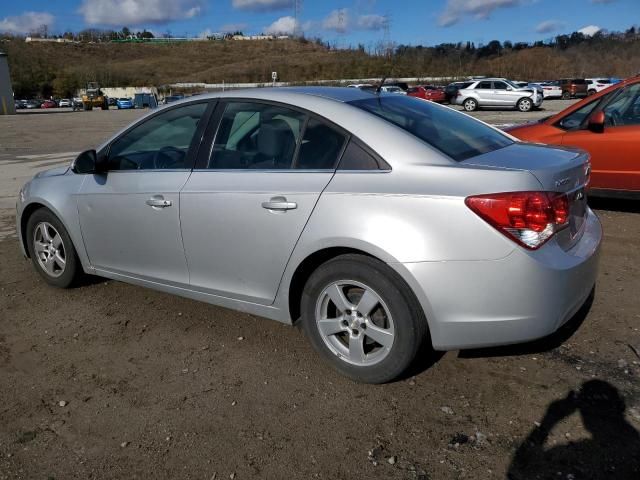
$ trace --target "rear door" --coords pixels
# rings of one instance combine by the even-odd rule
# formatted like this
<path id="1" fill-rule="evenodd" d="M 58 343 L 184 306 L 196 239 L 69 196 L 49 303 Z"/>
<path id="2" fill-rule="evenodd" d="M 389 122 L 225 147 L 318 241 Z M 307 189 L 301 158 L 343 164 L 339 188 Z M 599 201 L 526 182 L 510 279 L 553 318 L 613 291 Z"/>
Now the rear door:
<path id="1" fill-rule="evenodd" d="M 252 100 L 231 100 L 220 104 L 208 129 L 209 147 L 200 149 L 196 168 L 181 192 L 181 213 L 182 233 L 193 289 L 221 296 L 268 305 L 274 300 L 280 280 L 293 249 L 320 195 L 331 179 L 347 138 L 346 134 L 322 120 L 301 111 L 277 104 Z"/>
<path id="2" fill-rule="evenodd" d="M 474 90 L 476 91 L 478 101 L 481 106 L 492 106 L 497 104 L 497 100 L 494 94 L 492 83 L 491 81 L 482 81 L 477 84 Z"/>
<path id="3" fill-rule="evenodd" d="M 566 132 L 562 141 L 563 145 L 579 147 L 585 149 L 591 154 L 592 170 L 592 177 L 591 184 L 592 188 L 603 189 L 640 191 L 640 118 L 640 82 L 626 87 L 615 95 L 611 95 L 610 100 L 597 106 L 592 113 L 597 110 L 602 110 L 605 114 L 605 128 L 603 133 L 595 133 L 586 128 L 586 120 L 583 121 L 583 128 Z"/>

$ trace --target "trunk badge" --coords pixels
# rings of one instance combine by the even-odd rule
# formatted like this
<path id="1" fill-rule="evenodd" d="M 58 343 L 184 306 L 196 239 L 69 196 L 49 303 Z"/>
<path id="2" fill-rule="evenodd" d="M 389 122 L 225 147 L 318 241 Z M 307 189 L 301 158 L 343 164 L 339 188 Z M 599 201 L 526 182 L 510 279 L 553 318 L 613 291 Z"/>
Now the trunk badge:
<path id="1" fill-rule="evenodd" d="M 570 182 L 570 178 L 568 177 L 567 177 L 555 181 L 555 185 L 556 187 L 560 187 L 566 185 Z"/>

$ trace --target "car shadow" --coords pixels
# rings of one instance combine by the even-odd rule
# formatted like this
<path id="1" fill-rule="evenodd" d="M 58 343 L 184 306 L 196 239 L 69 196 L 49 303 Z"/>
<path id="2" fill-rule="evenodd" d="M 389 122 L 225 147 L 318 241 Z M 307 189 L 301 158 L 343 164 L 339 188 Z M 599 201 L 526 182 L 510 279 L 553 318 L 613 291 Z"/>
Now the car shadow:
<path id="1" fill-rule="evenodd" d="M 626 409 L 624 398 L 617 389 L 606 381 L 595 379 L 585 382 L 577 392 L 571 390 L 566 397 L 552 402 L 541 420 L 516 450 L 507 474 L 508 480 L 522 480 L 559 478 L 566 479 L 640 479 L 640 433 L 623 417 Z M 563 439 L 564 443 L 544 447 L 555 426 L 574 413 L 579 413 L 584 427 L 591 436 L 577 440 L 567 440 Z"/>
<path id="2" fill-rule="evenodd" d="M 552 334 L 542 338 L 529 342 L 512 345 L 463 350 L 458 353 L 458 358 L 471 358 L 492 357 L 515 356 L 546 352 L 557 348 L 571 338 L 584 322 L 592 306 L 595 294 L 595 287 L 593 288 L 585 302 L 575 314 L 562 326 Z"/>

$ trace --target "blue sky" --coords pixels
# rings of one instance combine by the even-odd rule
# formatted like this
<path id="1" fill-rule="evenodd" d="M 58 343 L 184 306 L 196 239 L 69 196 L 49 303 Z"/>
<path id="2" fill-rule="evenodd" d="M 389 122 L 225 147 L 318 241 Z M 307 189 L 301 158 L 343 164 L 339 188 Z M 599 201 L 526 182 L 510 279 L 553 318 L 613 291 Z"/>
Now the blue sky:
<path id="1" fill-rule="evenodd" d="M 431 45 L 444 42 L 472 41 L 478 44 L 494 40 L 530 41 L 549 38 L 561 33 L 568 33 L 585 28 L 590 32 L 598 29 L 623 30 L 640 21 L 640 0 L 355 0 L 331 0 L 317 1 L 305 0 L 302 4 L 298 27 L 310 37 L 317 36 L 340 45 L 361 43 L 370 44 L 382 40 L 387 22 L 391 40 L 397 43 Z M 51 33 L 90 27 L 119 29 L 125 25 L 131 28 L 146 28 L 157 33 L 171 32 L 173 36 L 196 36 L 203 33 L 239 29 L 246 33 L 277 32 L 288 33 L 295 25 L 293 0 L 26 0 L 19 2 L 2 0 L 0 7 L 0 31 L 27 33 L 46 23 Z"/>

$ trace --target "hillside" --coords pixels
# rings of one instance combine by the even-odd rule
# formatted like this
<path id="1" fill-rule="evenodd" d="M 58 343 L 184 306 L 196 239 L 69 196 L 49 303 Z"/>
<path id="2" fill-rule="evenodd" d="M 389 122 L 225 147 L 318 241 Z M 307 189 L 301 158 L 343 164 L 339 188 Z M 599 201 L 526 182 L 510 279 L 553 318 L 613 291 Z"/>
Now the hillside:
<path id="1" fill-rule="evenodd" d="M 393 63 L 392 76 L 403 77 L 494 75 L 530 80 L 570 76 L 612 76 L 625 77 L 640 72 L 640 37 L 635 31 L 624 34 L 599 35 L 591 38 L 570 36 L 563 44 L 560 39 L 548 44 L 537 42 L 533 45 L 493 42 L 477 48 L 472 44 L 445 44 L 432 47 L 412 46 L 397 46 L 390 58 L 368 52 L 363 48 L 335 50 L 319 41 L 295 40 L 259 41 L 209 41 L 161 44 L 131 43 L 26 43 L 21 38 L 0 41 L 0 49 L 8 53 L 14 90 L 18 97 L 58 95 L 65 96 L 88 81 L 96 80 L 105 86 L 150 85 L 158 86 L 174 82 L 261 82 L 270 80 L 272 71 L 278 71 L 280 81 L 303 81 L 323 79 L 376 77 L 386 75 Z"/>

